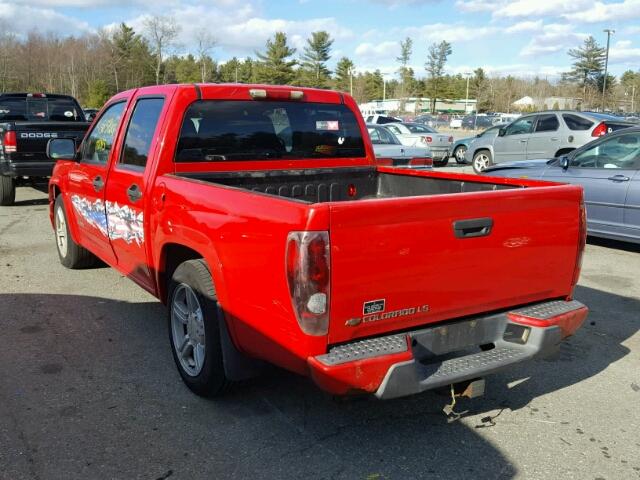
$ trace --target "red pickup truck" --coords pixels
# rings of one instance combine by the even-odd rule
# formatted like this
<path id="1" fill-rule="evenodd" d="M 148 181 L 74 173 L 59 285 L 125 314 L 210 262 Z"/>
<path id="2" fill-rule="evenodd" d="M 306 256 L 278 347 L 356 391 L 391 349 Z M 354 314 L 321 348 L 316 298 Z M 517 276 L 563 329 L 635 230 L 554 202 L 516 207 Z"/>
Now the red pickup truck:
<path id="1" fill-rule="evenodd" d="M 387 399 L 476 379 L 507 366 L 548 353 L 582 324 L 588 309 L 571 296 L 579 275 L 585 239 L 585 218 L 581 187 L 521 179 L 484 177 L 376 166 L 371 141 L 353 98 L 338 92 L 280 86 L 203 84 L 147 87 L 118 94 L 103 107 L 80 146 L 70 139 L 50 139 L 47 155 L 57 160 L 49 188 L 50 214 L 61 264 L 69 268 L 87 268 L 100 258 L 167 304 L 170 342 L 177 367 L 187 386 L 200 395 L 218 395 L 229 382 L 251 376 L 264 361 L 313 378 L 320 387 L 334 394 L 368 393 Z"/>

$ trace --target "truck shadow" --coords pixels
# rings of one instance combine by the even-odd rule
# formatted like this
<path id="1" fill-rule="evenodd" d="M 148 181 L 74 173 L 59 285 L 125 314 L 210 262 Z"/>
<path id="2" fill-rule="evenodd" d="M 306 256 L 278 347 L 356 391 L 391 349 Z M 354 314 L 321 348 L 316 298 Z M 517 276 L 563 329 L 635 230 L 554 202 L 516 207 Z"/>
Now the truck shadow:
<path id="1" fill-rule="evenodd" d="M 536 397 L 574 385 L 597 374 L 630 352 L 622 343 L 639 331 L 639 300 L 580 286 L 575 295 L 592 309 L 585 326 L 562 347 L 556 359 L 531 362 L 490 378 L 486 397 L 461 402 L 459 410 L 470 409 L 468 418 L 449 424 L 441 410 L 449 399 L 430 393 L 386 402 L 364 399 L 339 402 L 322 393 L 308 380 L 272 367 L 259 378 L 237 386 L 220 399 L 208 400 L 196 397 L 183 386 L 170 355 L 164 307 L 156 302 L 131 303 L 102 298 L 72 295 L 0 294 L 0 316 L 4 332 L 0 339 L 0 355 L 4 381 L 0 386 L 0 416 L 13 418 L 17 427 L 6 434 L 17 442 L 27 442 L 33 451 L 33 468 L 44 476 L 59 462 L 86 473 L 85 478 L 159 477 L 171 470 L 179 478 L 196 478 L 223 473 L 225 478 L 486 478 L 513 479 L 519 471 L 480 429 L 501 423 L 500 411 L 523 409 Z M 475 415 L 493 412 L 481 420 Z M 510 389 L 508 384 L 527 378 Z"/>

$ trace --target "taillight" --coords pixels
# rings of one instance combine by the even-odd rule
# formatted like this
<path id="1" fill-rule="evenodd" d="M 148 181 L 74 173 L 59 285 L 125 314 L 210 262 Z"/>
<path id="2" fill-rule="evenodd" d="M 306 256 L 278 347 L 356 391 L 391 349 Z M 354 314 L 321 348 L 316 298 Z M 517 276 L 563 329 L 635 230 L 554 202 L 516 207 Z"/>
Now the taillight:
<path id="1" fill-rule="evenodd" d="M 376 158 L 375 162 L 377 165 L 384 166 L 393 166 L 393 160 L 390 158 Z"/>
<path id="2" fill-rule="evenodd" d="M 13 153 L 17 152 L 17 146 L 16 131 L 5 131 L 3 138 L 4 149 L 5 153 Z"/>
<path id="3" fill-rule="evenodd" d="M 433 162 L 432 158 L 428 157 L 418 157 L 410 159 L 409 164 L 411 166 L 433 166 Z"/>
<path id="4" fill-rule="evenodd" d="M 330 255 L 329 234 L 325 231 L 306 231 L 302 232 L 290 232 L 287 238 L 286 255 L 286 272 L 293 308 L 298 322 L 303 332 L 309 335 L 324 335 L 328 334 L 329 318 L 330 268 Z"/>
<path id="5" fill-rule="evenodd" d="M 606 135 L 608 133 L 608 129 L 607 125 L 603 122 L 601 123 L 595 127 L 591 134 L 592 137 L 598 137 Z"/>
<path id="6" fill-rule="evenodd" d="M 587 221 L 585 204 L 582 198 L 580 203 L 579 224 L 579 230 L 578 247 L 572 283 L 572 290 L 577 284 L 580 276 L 583 257 L 584 249 L 585 251 L 587 232 Z"/>
<path id="7" fill-rule="evenodd" d="M 422 138 L 421 136 L 421 141 L 424 143 L 431 143 L 433 140 L 431 136 L 423 136 Z"/>

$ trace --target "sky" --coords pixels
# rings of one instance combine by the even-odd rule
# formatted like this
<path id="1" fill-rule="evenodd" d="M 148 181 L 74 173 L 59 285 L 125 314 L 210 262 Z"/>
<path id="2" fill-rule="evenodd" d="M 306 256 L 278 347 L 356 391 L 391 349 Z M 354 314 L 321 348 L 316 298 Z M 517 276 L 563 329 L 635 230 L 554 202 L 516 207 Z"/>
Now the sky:
<path id="1" fill-rule="evenodd" d="M 628 69 L 640 70 L 640 0 L 599 1 L 595 0 L 292 0 L 0 0 L 0 28 L 12 30 L 20 36 L 34 30 L 43 33 L 51 32 L 64 36 L 92 32 L 124 22 L 141 31 L 145 15 L 168 15 L 174 17 L 180 28 L 178 53 L 194 52 L 197 32 L 207 30 L 218 42 L 211 55 L 218 61 L 254 55 L 277 30 L 287 33 L 290 43 L 301 53 L 306 39 L 312 31 L 327 30 L 334 40 L 331 65 L 342 55 L 351 58 L 359 71 L 380 69 L 388 80 L 397 75 L 400 41 L 409 35 L 414 41 L 411 65 L 419 78 L 425 75 L 424 65 L 429 45 L 445 40 L 451 43 L 453 51 L 447 66 L 448 73 L 467 73 L 480 66 L 491 75 L 539 76 L 553 81 L 571 65 L 566 50 L 580 45 L 588 35 L 593 35 L 602 46 L 606 44 L 605 28 L 616 30 L 611 39 L 609 71 L 617 75 Z"/>

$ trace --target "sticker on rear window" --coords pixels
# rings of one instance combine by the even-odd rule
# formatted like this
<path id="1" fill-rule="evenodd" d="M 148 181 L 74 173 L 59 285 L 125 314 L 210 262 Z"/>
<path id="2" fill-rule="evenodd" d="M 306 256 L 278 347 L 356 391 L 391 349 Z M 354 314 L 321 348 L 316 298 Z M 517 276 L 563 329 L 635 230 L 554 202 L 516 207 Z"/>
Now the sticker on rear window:
<path id="1" fill-rule="evenodd" d="M 329 131 L 338 131 L 339 129 L 339 121 L 316 121 L 316 130 Z"/>
<path id="2" fill-rule="evenodd" d="M 364 302 L 363 307 L 363 315 L 365 315 L 382 312 L 385 310 L 385 298 L 376 300 Z"/>
<path id="3" fill-rule="evenodd" d="M 73 112 L 69 111 L 65 111 L 64 114 L 64 116 L 69 118 L 74 116 Z"/>

